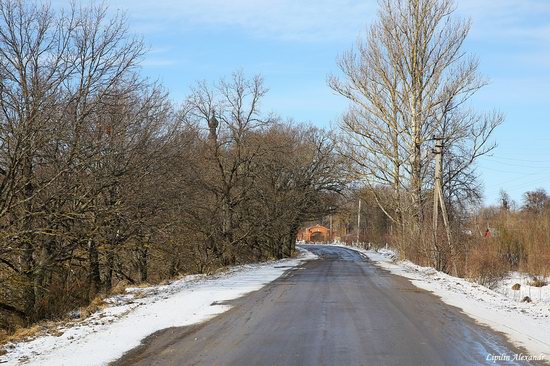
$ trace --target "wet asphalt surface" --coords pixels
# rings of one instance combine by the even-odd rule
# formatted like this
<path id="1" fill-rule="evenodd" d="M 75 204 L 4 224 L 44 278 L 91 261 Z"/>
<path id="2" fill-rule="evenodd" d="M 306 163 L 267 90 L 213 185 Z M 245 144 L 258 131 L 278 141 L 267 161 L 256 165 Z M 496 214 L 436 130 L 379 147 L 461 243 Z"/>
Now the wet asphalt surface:
<path id="1" fill-rule="evenodd" d="M 131 351 L 113 364 L 121 365 L 393 365 L 530 365 L 525 362 L 492 362 L 488 355 L 512 355 L 527 352 L 508 343 L 502 335 L 476 323 L 457 309 L 445 304 L 429 292 L 416 288 L 405 278 L 393 275 L 377 267 L 357 252 L 346 248 L 306 244 L 305 248 L 320 256 L 318 260 L 306 262 L 303 266 L 288 271 L 280 278 L 264 288 L 230 303 L 233 308 L 207 322 L 194 326 L 168 329 L 158 332 L 144 340 L 143 345 Z"/>

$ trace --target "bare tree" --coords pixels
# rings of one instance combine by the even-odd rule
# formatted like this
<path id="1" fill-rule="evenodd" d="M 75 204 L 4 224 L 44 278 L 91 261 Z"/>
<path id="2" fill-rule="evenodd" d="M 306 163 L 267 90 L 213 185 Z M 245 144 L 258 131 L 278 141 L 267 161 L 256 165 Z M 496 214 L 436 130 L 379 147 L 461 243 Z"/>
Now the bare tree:
<path id="1" fill-rule="evenodd" d="M 528 212 L 538 213 L 540 214 L 546 210 L 550 209 L 550 197 L 546 191 L 542 187 L 532 191 L 525 192 L 523 196 L 523 204 L 522 209 Z"/>
<path id="2" fill-rule="evenodd" d="M 267 90 L 263 85 L 262 77 L 257 76 L 251 79 L 246 79 L 242 73 L 238 72 L 233 74 L 230 80 L 222 80 L 212 87 L 204 83 L 200 83 L 196 86 L 187 102 L 190 109 L 190 115 L 200 123 L 208 125 L 209 136 L 208 141 L 210 153 L 207 158 L 211 164 L 211 171 L 213 175 L 209 182 L 204 182 L 215 196 L 220 206 L 221 220 L 221 237 L 217 238 L 214 232 L 212 238 L 212 245 L 225 264 L 235 263 L 235 249 L 250 232 L 246 230 L 239 232 L 235 218 L 236 207 L 246 200 L 248 189 L 252 182 L 250 178 L 250 166 L 257 153 L 247 142 L 252 134 L 273 123 L 269 116 L 262 116 L 260 110 L 260 103 Z"/>
<path id="3" fill-rule="evenodd" d="M 45 5 L 14 0 L 0 1 L 0 86 L 1 126 L 0 132 L 2 176 L 0 186 L 0 221 L 18 225 L 9 225 L 8 247 L 18 259 L 14 264 L 10 259 L 8 267 L 24 278 L 24 312 L 30 319 L 37 311 L 37 299 L 41 298 L 47 271 L 52 263 L 68 254 L 58 242 L 62 226 L 60 218 L 78 214 L 78 210 L 69 213 L 66 206 L 55 206 L 70 202 L 70 197 L 76 190 L 68 184 L 78 182 L 70 178 L 82 174 L 100 149 L 90 143 L 91 131 L 98 128 L 97 119 L 113 95 L 123 95 L 136 87 L 133 71 L 142 52 L 141 43 L 128 37 L 123 17 L 117 16 L 108 18 L 103 7 L 78 8 L 73 6 L 67 13 L 56 13 Z"/>
<path id="4" fill-rule="evenodd" d="M 330 213 L 338 206 L 336 198 L 343 190 L 346 183 L 343 166 L 343 160 L 337 155 L 334 141 L 329 134 L 322 130 L 311 127 L 277 123 L 256 139 L 260 148 L 254 171 L 255 181 L 252 191 L 256 205 L 251 217 L 257 228 L 256 233 L 264 238 L 263 242 L 274 257 L 279 258 L 290 255 L 295 249 L 295 243 L 298 231 L 304 223 Z"/>
<path id="5" fill-rule="evenodd" d="M 468 108 L 467 103 L 473 94 L 487 83 L 478 76 L 478 62 L 464 51 L 462 47 L 470 28 L 470 23 L 453 17 L 454 0 L 382 0 L 378 18 L 367 31 L 365 38 L 358 41 L 355 49 L 344 54 L 338 62 L 344 78 L 329 77 L 329 86 L 350 101 L 350 110 L 341 120 L 342 153 L 353 161 L 352 170 L 357 179 L 362 179 L 372 188 L 372 192 L 380 192 L 377 186 L 392 187 L 393 199 L 388 201 L 377 197 L 380 206 L 392 221 L 404 230 L 405 226 L 415 225 L 420 229 L 425 216 L 424 210 L 428 189 L 432 182 L 433 160 L 430 152 L 432 136 L 437 135 L 445 140 L 445 170 L 444 183 L 447 196 L 461 196 L 465 192 L 471 196 L 475 195 L 476 188 L 473 164 L 478 157 L 491 151 L 495 145 L 490 144 L 491 132 L 503 121 L 499 113 L 481 115 Z"/>

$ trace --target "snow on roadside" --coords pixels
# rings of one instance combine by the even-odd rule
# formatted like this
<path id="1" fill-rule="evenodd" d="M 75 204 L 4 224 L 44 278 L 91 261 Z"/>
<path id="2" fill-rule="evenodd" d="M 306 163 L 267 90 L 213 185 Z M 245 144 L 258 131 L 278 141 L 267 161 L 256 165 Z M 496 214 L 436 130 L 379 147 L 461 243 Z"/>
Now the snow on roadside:
<path id="1" fill-rule="evenodd" d="M 279 277 L 289 269 L 297 266 L 304 262 L 318 257 L 302 248 L 299 257 L 260 264 L 238 266 L 225 273 L 212 276 L 188 276 L 164 286 L 127 289 L 125 294 L 112 297 L 108 299 L 109 306 L 77 324 L 73 324 L 69 327 L 58 329 L 57 335 L 43 335 L 32 340 L 9 345 L 7 354 L 0 357 L 0 364 L 13 365 L 82 365 L 104 365 L 120 357 L 127 351 L 139 345 L 142 339 L 159 330 L 171 327 L 186 326 L 204 321 L 228 310 L 231 307 L 220 303 L 235 299 L 260 288 Z"/>
<path id="2" fill-rule="evenodd" d="M 541 287 L 532 286 L 533 277 L 528 275 L 517 272 L 513 272 L 498 283 L 494 290 L 512 300 L 520 300 L 527 296 L 535 303 L 544 303 L 550 306 L 550 278 L 538 277 L 539 280 L 544 280 L 548 285 Z M 513 290 L 512 287 L 517 284 L 521 285 L 519 290 Z"/>
<path id="3" fill-rule="evenodd" d="M 441 298 L 445 303 L 460 308 L 467 314 L 479 322 L 507 335 L 512 342 L 523 347 L 534 356 L 543 355 L 545 360 L 550 360 L 550 303 L 544 300 L 550 299 L 540 294 L 543 301 L 539 301 L 536 290 L 531 290 L 533 303 L 522 303 L 518 294 L 516 300 L 507 297 L 503 294 L 465 279 L 454 277 L 438 271 L 430 267 L 421 267 L 409 261 L 398 261 L 395 252 L 387 249 L 382 249 L 378 251 L 349 247 L 364 254 L 376 264 L 394 274 L 408 278 L 415 286 L 432 292 Z M 504 281 L 500 288 L 501 290 L 506 286 L 515 284 L 513 275 L 508 281 Z M 548 294 L 549 289 L 541 290 Z M 527 295 L 524 289 L 523 296 Z"/>

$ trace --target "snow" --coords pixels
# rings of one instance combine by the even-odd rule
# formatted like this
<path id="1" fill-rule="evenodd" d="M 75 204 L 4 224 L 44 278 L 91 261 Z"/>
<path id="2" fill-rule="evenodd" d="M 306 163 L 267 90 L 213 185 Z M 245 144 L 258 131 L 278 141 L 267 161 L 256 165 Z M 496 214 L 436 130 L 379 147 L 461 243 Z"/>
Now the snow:
<path id="1" fill-rule="evenodd" d="M 395 252 L 389 249 L 381 249 L 377 251 L 350 247 L 364 254 L 377 265 L 395 274 L 408 278 L 415 286 L 432 292 L 448 304 L 460 308 L 465 313 L 479 322 L 505 334 L 513 343 L 524 348 L 534 356 L 543 355 L 545 360 L 550 360 L 550 285 L 541 288 L 531 287 L 526 284 L 530 279 L 523 275 L 514 273 L 499 283 L 495 291 L 483 286 L 465 279 L 454 277 L 438 271 L 430 267 L 421 267 L 409 261 L 399 261 Z M 514 283 L 521 283 L 520 291 L 515 292 L 511 288 Z M 525 296 L 530 296 L 533 302 L 528 304 L 520 301 Z"/>
<path id="2" fill-rule="evenodd" d="M 517 272 L 512 272 L 507 277 L 500 281 L 494 289 L 497 292 L 502 294 L 512 300 L 520 300 L 527 296 L 534 302 L 547 304 L 550 309 L 550 277 L 545 278 L 541 276 L 536 277 L 539 279 L 544 280 L 548 285 L 541 287 L 535 287 L 531 285 L 534 278 L 526 274 Z M 512 286 L 516 284 L 520 284 L 520 290 L 513 290 Z"/>
<path id="3" fill-rule="evenodd" d="M 125 294 L 111 297 L 107 301 L 109 306 L 84 320 L 59 329 L 53 334 L 39 336 L 32 340 L 8 345 L 6 355 L 0 357 L 0 364 L 15 365 L 72 365 L 104 365 L 119 358 L 127 351 L 139 345 L 142 339 L 155 332 L 164 328 L 186 326 L 205 321 L 228 310 L 230 306 L 222 303 L 235 299 L 260 288 L 283 275 L 288 269 L 296 267 L 305 261 L 317 258 L 314 254 L 302 249 L 298 258 L 251 265 L 238 266 L 225 273 L 212 276 L 192 275 L 168 284 L 169 285 L 127 289 Z"/>

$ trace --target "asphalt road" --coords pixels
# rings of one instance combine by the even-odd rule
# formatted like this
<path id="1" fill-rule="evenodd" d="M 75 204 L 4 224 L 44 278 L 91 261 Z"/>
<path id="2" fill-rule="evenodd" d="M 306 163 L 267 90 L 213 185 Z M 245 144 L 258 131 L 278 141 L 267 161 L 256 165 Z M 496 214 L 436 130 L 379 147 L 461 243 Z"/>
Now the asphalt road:
<path id="1" fill-rule="evenodd" d="M 414 286 L 407 280 L 378 268 L 353 250 L 337 247 L 308 245 L 307 249 L 321 256 L 319 260 L 308 262 L 301 267 L 287 272 L 284 276 L 262 289 L 230 303 L 235 307 L 205 323 L 196 326 L 163 330 L 147 338 L 143 345 L 126 354 L 116 365 L 367 365 L 467 365 L 494 364 L 487 356 L 527 352 L 514 347 L 505 340 L 503 336 L 477 324 L 458 310 L 443 303 L 435 296 Z M 501 364 L 513 365 L 518 363 L 510 362 Z"/>

